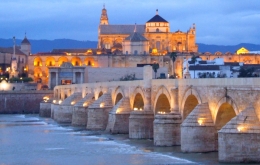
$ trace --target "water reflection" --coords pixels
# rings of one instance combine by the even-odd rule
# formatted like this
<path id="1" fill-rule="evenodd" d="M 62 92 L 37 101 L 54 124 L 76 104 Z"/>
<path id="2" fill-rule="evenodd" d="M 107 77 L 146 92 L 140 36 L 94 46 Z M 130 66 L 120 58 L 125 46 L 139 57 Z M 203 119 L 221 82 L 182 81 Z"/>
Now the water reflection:
<path id="1" fill-rule="evenodd" d="M 215 158 L 204 160 L 209 156 L 201 156 L 198 162 L 198 154 L 190 154 L 190 155 L 181 153 L 179 147 L 153 147 L 153 140 L 129 140 L 127 135 L 109 135 L 99 131 L 87 131 L 83 128 L 78 127 L 76 128 L 69 125 L 60 125 L 50 119 L 39 118 L 34 115 L 0 115 L 0 151 L 1 155 L 0 164 L 11 164 L 32 165 L 36 164 L 43 165 L 62 165 L 66 164 L 89 165 L 103 164 L 101 165 L 152 165 L 197 164 L 201 164 L 203 161 L 212 164 L 217 163 L 216 154 L 212 156 Z M 194 163 L 195 161 L 200 163 Z"/>

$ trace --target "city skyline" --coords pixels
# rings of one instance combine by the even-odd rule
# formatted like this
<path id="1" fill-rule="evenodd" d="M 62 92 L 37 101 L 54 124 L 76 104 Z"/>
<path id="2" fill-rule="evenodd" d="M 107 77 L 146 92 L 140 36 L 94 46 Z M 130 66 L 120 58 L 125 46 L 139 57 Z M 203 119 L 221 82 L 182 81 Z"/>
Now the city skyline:
<path id="1" fill-rule="evenodd" d="M 104 4 L 108 12 L 109 24 L 144 24 L 155 15 L 156 8 L 159 10 L 159 15 L 166 19 L 170 23 L 170 27 L 172 32 L 179 30 L 186 32 L 195 22 L 197 30 L 197 43 L 224 45 L 232 45 L 240 43 L 249 43 L 260 44 L 258 30 L 260 27 L 258 20 L 260 17 L 260 1 L 254 0 L 237 2 L 237 1 L 212 0 L 209 5 L 207 0 L 196 1 L 186 0 L 181 2 L 176 0 L 167 0 L 162 3 L 155 1 L 151 1 L 145 0 L 141 2 L 134 0 L 127 1 L 125 0 L 120 1 L 112 0 L 101 1 L 99 0 L 92 2 L 81 0 L 71 2 L 68 0 L 57 1 L 53 2 L 49 0 L 39 0 L 35 1 L 31 0 L 26 1 L 22 0 L 13 0 L 7 1 L 0 0 L 0 5 L 2 6 L 0 22 L 1 26 L 0 29 L 1 33 L 0 38 L 12 38 L 13 35 L 17 38 L 23 38 L 25 31 L 29 39 L 46 39 L 51 40 L 64 38 L 78 40 L 84 40 L 97 41 L 99 23 L 102 9 Z"/>

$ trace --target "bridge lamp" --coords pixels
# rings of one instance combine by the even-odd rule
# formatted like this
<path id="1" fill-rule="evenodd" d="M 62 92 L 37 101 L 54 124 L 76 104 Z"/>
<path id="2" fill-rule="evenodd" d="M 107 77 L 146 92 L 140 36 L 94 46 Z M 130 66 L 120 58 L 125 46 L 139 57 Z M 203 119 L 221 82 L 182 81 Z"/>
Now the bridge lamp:
<path id="1" fill-rule="evenodd" d="M 237 127 L 238 132 L 240 132 L 244 130 L 244 127 L 240 126 Z"/>
<path id="2" fill-rule="evenodd" d="M 57 103 L 61 104 L 62 102 L 62 100 L 58 100 L 60 101 Z"/>
<path id="3" fill-rule="evenodd" d="M 203 124 L 203 120 L 201 119 L 198 120 L 199 125 L 202 125 Z"/>

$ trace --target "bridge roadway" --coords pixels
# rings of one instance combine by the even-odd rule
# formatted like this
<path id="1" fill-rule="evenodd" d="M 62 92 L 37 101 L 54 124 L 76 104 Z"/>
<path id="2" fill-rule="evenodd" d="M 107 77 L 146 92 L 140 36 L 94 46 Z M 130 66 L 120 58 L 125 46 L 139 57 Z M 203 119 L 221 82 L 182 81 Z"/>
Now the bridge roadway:
<path id="1" fill-rule="evenodd" d="M 111 133 L 128 133 L 130 138 L 140 139 L 147 138 L 153 138 L 155 146 L 166 146 L 181 145 L 182 152 L 202 152 L 219 151 L 219 162 L 260 162 L 260 78 L 241 78 L 187 79 L 152 79 L 153 69 L 149 66 L 144 66 L 144 79 L 135 81 L 106 82 L 79 84 L 56 86 L 54 89 L 54 97 L 47 101 L 41 103 L 41 115 L 51 117 L 58 122 L 84 126 L 89 130 L 104 130 Z"/>

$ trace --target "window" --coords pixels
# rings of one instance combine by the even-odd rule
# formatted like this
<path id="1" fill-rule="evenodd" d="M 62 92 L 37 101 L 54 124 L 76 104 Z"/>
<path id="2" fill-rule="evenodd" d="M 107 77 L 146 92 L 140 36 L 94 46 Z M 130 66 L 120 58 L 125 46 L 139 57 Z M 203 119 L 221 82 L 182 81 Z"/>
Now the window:
<path id="1" fill-rule="evenodd" d="M 144 51 L 144 55 L 146 55 L 146 51 Z"/>
<path id="2" fill-rule="evenodd" d="M 136 49 L 134 52 L 134 55 L 137 55 L 138 53 L 138 51 Z"/>
<path id="3" fill-rule="evenodd" d="M 157 27 L 156 32 L 159 32 L 159 29 Z"/>
<path id="4" fill-rule="evenodd" d="M 128 55 L 128 51 L 126 51 L 126 55 Z"/>
<path id="5" fill-rule="evenodd" d="M 156 41 L 156 46 L 157 50 L 160 50 L 160 41 Z"/>

